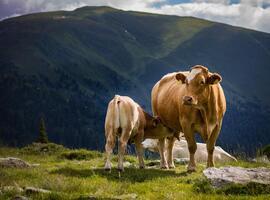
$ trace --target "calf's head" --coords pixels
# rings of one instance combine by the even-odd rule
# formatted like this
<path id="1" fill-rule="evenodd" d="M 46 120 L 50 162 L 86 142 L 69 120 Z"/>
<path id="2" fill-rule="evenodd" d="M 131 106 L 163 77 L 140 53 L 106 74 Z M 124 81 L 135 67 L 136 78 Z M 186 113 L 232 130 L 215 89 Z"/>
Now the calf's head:
<path id="1" fill-rule="evenodd" d="M 219 83 L 222 79 L 222 78 L 219 74 L 215 73 L 210 73 L 206 67 L 199 65 L 195 65 L 197 66 L 192 67 L 189 73 L 183 73 L 181 72 L 176 74 L 175 77 L 177 80 L 182 82 L 182 84 L 185 84 L 184 93 L 182 100 L 181 100 L 184 105 L 196 106 L 200 106 L 206 102 L 207 102 L 209 95 L 210 86 Z"/>
<path id="2" fill-rule="evenodd" d="M 155 117 L 150 120 L 148 120 L 148 122 L 146 126 L 144 131 L 145 133 L 145 138 L 157 139 L 161 139 L 162 138 L 174 136 L 174 134 L 172 130 L 163 124 L 160 118 L 159 117 Z"/>

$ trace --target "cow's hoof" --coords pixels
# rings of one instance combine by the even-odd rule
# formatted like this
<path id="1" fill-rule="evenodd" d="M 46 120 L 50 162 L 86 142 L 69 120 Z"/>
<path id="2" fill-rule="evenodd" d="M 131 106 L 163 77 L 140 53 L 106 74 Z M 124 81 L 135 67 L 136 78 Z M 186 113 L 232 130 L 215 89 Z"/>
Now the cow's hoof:
<path id="1" fill-rule="evenodd" d="M 188 174 L 189 173 L 196 172 L 196 167 L 194 166 L 188 166 L 187 169 Z"/>
<path id="2" fill-rule="evenodd" d="M 214 164 L 207 164 L 207 167 L 206 168 L 214 167 Z"/>

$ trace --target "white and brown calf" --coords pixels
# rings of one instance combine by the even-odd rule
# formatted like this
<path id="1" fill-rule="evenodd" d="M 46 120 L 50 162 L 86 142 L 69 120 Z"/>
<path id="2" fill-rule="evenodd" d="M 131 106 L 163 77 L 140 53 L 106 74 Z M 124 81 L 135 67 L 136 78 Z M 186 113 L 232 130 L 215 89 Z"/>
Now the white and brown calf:
<path id="1" fill-rule="evenodd" d="M 130 97 L 124 96 L 115 95 L 115 97 L 109 102 L 105 122 L 105 129 L 106 143 L 105 147 L 106 153 L 106 157 L 105 170 L 111 170 L 111 164 L 110 157 L 115 145 L 116 139 L 118 137 L 118 171 L 124 171 L 123 162 L 124 155 L 126 148 L 127 143 L 130 139 L 134 141 L 139 162 L 139 167 L 144 169 L 143 152 L 142 141 L 146 138 L 160 139 L 169 136 L 173 136 L 173 133 L 166 127 L 162 124 L 158 118 L 155 118 L 148 114 L 134 101 Z"/>

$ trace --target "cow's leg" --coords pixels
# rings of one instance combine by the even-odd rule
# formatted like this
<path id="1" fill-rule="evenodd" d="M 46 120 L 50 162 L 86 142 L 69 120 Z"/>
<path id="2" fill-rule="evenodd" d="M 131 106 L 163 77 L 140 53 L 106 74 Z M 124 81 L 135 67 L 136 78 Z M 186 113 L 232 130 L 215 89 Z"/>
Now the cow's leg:
<path id="1" fill-rule="evenodd" d="M 187 170 L 190 172 L 192 172 L 196 171 L 195 153 L 197 148 L 197 145 L 193 134 L 192 136 L 191 136 L 186 137 L 185 135 L 188 145 L 188 147 L 190 155 L 190 159 Z"/>
<path id="2" fill-rule="evenodd" d="M 167 140 L 168 144 L 167 153 L 167 157 L 168 167 L 171 168 L 175 168 L 175 167 L 173 159 L 173 148 L 175 140 L 176 140 L 175 137 L 172 137 Z"/>
<path id="3" fill-rule="evenodd" d="M 143 148 L 142 144 L 143 140 L 143 131 L 141 131 L 137 134 L 139 135 L 136 135 L 135 140 L 136 151 L 139 163 L 139 167 L 142 169 L 145 168 L 143 157 Z"/>
<path id="4" fill-rule="evenodd" d="M 124 171 L 123 163 L 124 159 L 124 155 L 126 150 L 127 143 L 129 139 L 130 133 L 131 135 L 131 131 L 128 129 L 122 129 L 122 133 L 119 139 L 118 144 L 118 170 L 120 171 Z"/>
<path id="5" fill-rule="evenodd" d="M 115 145 L 115 141 L 116 137 L 113 133 L 113 131 L 109 131 L 111 132 L 108 132 L 106 139 L 105 152 L 106 150 L 106 161 L 104 169 L 107 171 L 110 171 L 111 169 L 111 163 L 110 158 L 111 160 L 111 155 Z"/>
<path id="6" fill-rule="evenodd" d="M 189 152 L 190 156 L 190 160 L 187 169 L 188 172 L 192 172 L 196 171 L 196 169 L 195 154 L 197 147 L 197 145 L 194 136 L 194 132 L 189 125 L 191 124 L 187 122 L 184 122 L 180 123 L 187 126 L 183 126 L 183 129 L 184 135 L 187 141 L 188 145 Z"/>
<path id="7" fill-rule="evenodd" d="M 159 139 L 159 151 L 161 160 L 160 161 L 160 168 L 165 169 L 169 168 L 168 167 L 168 166 L 165 154 L 166 153 L 165 150 L 165 138 L 161 139 Z"/>
<path id="8" fill-rule="evenodd" d="M 219 134 L 220 130 L 220 127 L 222 126 L 217 125 L 212 132 L 210 137 L 208 141 L 207 142 L 207 146 L 206 144 L 207 148 L 208 156 L 207 164 L 207 168 L 210 167 L 214 167 L 214 161 L 213 157 L 214 151 L 216 140 Z"/>

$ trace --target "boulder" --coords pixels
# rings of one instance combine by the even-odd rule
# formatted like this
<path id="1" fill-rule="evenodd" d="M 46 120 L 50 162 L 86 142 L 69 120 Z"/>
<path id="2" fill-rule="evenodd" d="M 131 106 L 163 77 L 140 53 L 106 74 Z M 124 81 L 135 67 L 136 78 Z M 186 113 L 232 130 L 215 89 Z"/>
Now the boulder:
<path id="1" fill-rule="evenodd" d="M 240 184 L 257 183 L 270 185 L 270 169 L 262 167 L 263 168 L 252 168 L 232 167 L 213 168 L 215 167 L 211 168 L 208 168 L 203 171 L 203 174 L 209 179 L 213 186 L 217 188 L 222 187 L 228 184 L 234 183 L 236 184 Z"/>
<path id="2" fill-rule="evenodd" d="M 189 153 L 187 141 L 184 139 L 179 140 L 181 141 L 176 140 L 174 144 L 173 151 L 173 158 L 176 159 L 183 159 L 185 160 L 180 160 L 180 164 L 189 160 Z M 215 162 L 221 163 L 228 162 L 236 161 L 238 160 L 220 147 L 219 146 L 215 146 L 214 154 L 214 158 Z M 197 149 L 195 154 L 195 158 L 196 162 L 206 162 L 208 158 L 208 154 L 207 150 L 206 145 L 205 143 L 197 143 Z M 159 152 L 158 147 L 158 140 L 156 139 L 147 139 L 142 142 L 143 147 L 153 152 Z"/>
<path id="3" fill-rule="evenodd" d="M 6 157 L 8 158 L 0 158 L 0 167 L 7 167 L 22 168 L 28 168 L 32 166 L 28 163 L 18 158 L 10 157 Z"/>

